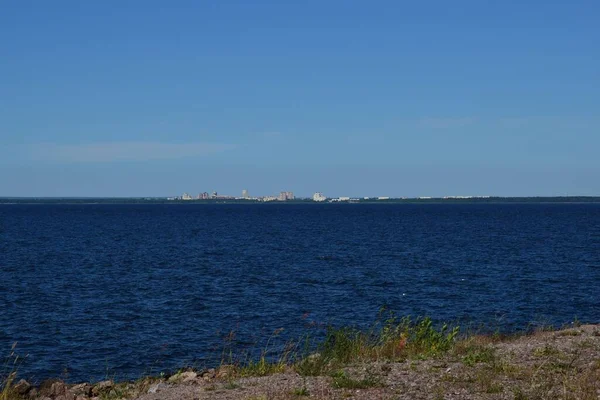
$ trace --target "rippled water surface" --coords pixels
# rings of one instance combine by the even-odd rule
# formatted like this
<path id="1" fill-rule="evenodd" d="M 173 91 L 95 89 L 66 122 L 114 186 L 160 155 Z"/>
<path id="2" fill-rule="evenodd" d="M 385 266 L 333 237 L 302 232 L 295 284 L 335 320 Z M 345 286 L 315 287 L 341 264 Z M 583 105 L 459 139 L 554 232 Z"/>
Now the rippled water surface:
<path id="1" fill-rule="evenodd" d="M 506 330 L 520 329 L 532 322 L 563 324 L 575 319 L 600 323 L 600 204 L 538 204 L 376 205 L 356 204 L 174 205 L 0 205 L 0 355 L 5 355 L 16 340 L 21 353 L 29 353 L 21 372 L 38 379 L 66 374 L 70 380 L 100 379 L 108 374 L 126 378 L 189 364 L 201 364 L 221 356 L 224 336 L 233 329 L 239 342 L 248 345 L 282 327 L 284 337 L 293 338 L 322 323 L 361 325 L 373 323 L 382 305 L 400 314 L 427 315 L 438 321 L 484 324 Z"/>

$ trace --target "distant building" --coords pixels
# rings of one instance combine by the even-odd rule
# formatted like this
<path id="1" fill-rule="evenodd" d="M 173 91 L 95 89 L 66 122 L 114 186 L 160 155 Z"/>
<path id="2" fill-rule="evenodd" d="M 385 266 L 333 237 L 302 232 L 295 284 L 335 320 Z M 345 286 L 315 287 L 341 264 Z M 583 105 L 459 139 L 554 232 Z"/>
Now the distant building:
<path id="1" fill-rule="evenodd" d="M 278 200 L 281 201 L 294 200 L 294 196 L 293 192 L 280 192 L 279 197 L 278 195 Z"/>
<path id="2" fill-rule="evenodd" d="M 313 196 L 313 201 L 318 202 L 326 201 L 327 197 L 322 194 L 324 193 L 319 192 L 315 192 Z"/>
<path id="3" fill-rule="evenodd" d="M 263 196 L 265 197 L 260 197 L 259 200 L 265 202 L 274 201 L 278 200 L 278 197 L 272 196 Z"/>
<path id="4" fill-rule="evenodd" d="M 211 198 L 216 198 L 218 197 L 218 193 L 215 191 L 213 191 L 211 195 Z"/>
<path id="5" fill-rule="evenodd" d="M 383 197 L 378 197 L 378 200 L 389 200 L 390 198 L 386 196 L 381 196 Z"/>
<path id="6" fill-rule="evenodd" d="M 183 200 L 192 200 L 192 196 L 187 193 L 184 193 L 181 198 Z"/>
<path id="7" fill-rule="evenodd" d="M 242 198 L 247 199 L 250 197 L 247 189 L 243 189 L 242 192 Z"/>
<path id="8" fill-rule="evenodd" d="M 198 199 L 202 200 L 206 200 L 209 199 L 209 194 L 207 192 L 203 192 L 198 195 Z"/>

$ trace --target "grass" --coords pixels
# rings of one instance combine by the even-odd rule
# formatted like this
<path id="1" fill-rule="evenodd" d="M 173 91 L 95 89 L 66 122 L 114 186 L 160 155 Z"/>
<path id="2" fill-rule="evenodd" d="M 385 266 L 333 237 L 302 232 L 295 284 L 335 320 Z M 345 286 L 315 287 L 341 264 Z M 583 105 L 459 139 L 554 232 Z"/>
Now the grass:
<path id="1" fill-rule="evenodd" d="M 13 398 L 12 383 L 13 383 L 16 376 L 16 374 L 14 373 L 9 373 L 7 376 L 3 377 L 1 383 L 0 400 L 9 400 Z"/>
<path id="2" fill-rule="evenodd" d="M 459 330 L 458 326 L 451 328 L 446 324 L 437 329 L 430 318 L 421 318 L 413 320 L 408 317 L 398 320 L 392 316 L 381 323 L 377 323 L 371 329 L 364 331 L 354 328 L 329 328 L 323 341 L 316 346 L 316 352 L 310 353 L 312 347 L 308 342 L 305 346 L 307 352 L 294 366 L 297 372 L 305 376 L 317 376 L 336 369 L 341 366 L 359 362 L 374 361 L 399 361 L 411 358 L 421 359 L 439 356 L 449 351 L 452 347 Z"/>
<path id="3" fill-rule="evenodd" d="M 243 384 L 239 377 L 261 377 L 293 370 L 302 376 L 303 381 L 295 383 L 298 387 L 288 387 L 282 398 L 316 397 L 325 398 L 336 390 L 352 390 L 382 387 L 388 390 L 382 377 L 387 375 L 390 380 L 400 371 L 404 375 L 430 378 L 432 385 L 425 388 L 432 397 L 443 398 L 446 390 L 464 390 L 484 396 L 502 393 L 518 399 L 597 399 L 597 389 L 600 385 L 600 359 L 596 359 L 600 348 L 597 337 L 582 328 L 576 334 L 560 332 L 552 335 L 540 330 L 529 332 L 529 336 L 511 336 L 471 334 L 458 336 L 459 327 L 434 324 L 430 318 L 399 318 L 389 315 L 379 319 L 367 329 L 351 327 L 328 327 L 318 336 L 307 336 L 296 342 L 284 342 L 279 330 L 274 331 L 255 359 L 245 353 L 237 351 L 233 333 L 229 335 L 229 347 L 222 352 L 222 366 L 214 370 L 206 370 L 209 377 L 205 390 L 238 389 Z M 0 372 L 0 400 L 16 400 L 14 388 L 21 359 L 15 353 L 15 343 Z M 100 395 L 100 400 L 111 400 L 128 398 L 147 392 L 148 385 L 155 381 L 165 381 L 167 377 L 163 376 L 127 383 L 116 384 Z M 331 381 L 323 389 L 317 384 Z M 185 370 L 179 370 L 171 378 L 179 376 Z M 311 376 L 321 377 L 315 380 Z"/>
<path id="4" fill-rule="evenodd" d="M 381 379 L 373 374 L 369 373 L 362 379 L 354 379 L 350 377 L 343 371 L 338 371 L 332 375 L 333 381 L 332 383 L 334 388 L 355 389 L 364 389 L 381 386 Z"/>
<path id="5" fill-rule="evenodd" d="M 19 356 L 16 352 L 17 342 L 12 345 L 8 356 L 4 360 L 0 374 L 0 400 L 11 400 L 16 398 L 13 388 L 13 385 L 17 378 L 19 368 L 24 359 Z"/>
<path id="6" fill-rule="evenodd" d="M 224 389 L 231 390 L 237 389 L 241 387 L 240 385 L 230 380 L 223 386 Z"/>
<path id="7" fill-rule="evenodd" d="M 384 360 L 397 361 L 408 359 L 422 359 L 439 356 L 449 351 L 454 344 L 459 328 L 446 325 L 436 327 L 429 317 L 413 319 L 409 317 L 397 319 L 391 313 L 385 320 L 381 318 L 371 327 L 366 330 L 350 327 L 327 327 L 323 336 L 317 337 L 307 336 L 296 342 L 288 342 L 277 350 L 271 343 L 283 330 L 276 330 L 261 350 L 258 359 L 254 359 L 247 355 L 241 359 L 236 357 L 240 352 L 235 350 L 235 332 L 230 332 L 225 338 L 225 345 L 221 354 L 221 366 L 233 366 L 237 376 L 264 376 L 282 372 L 291 367 L 304 376 L 315 376 L 325 374 L 345 365 L 359 362 Z"/>
<path id="8" fill-rule="evenodd" d="M 462 358 L 462 362 L 467 366 L 471 367 L 478 363 L 492 363 L 495 359 L 495 352 L 493 348 L 489 347 L 473 347 L 468 350 L 466 355 Z"/>
<path id="9" fill-rule="evenodd" d="M 307 388 L 305 386 L 303 387 L 294 389 L 289 393 L 293 395 L 294 396 L 309 396 L 310 394 Z"/>
<path id="10" fill-rule="evenodd" d="M 533 355 L 537 357 L 549 357 L 558 355 L 560 353 L 559 350 L 547 344 L 543 347 L 537 348 L 533 350 Z"/>

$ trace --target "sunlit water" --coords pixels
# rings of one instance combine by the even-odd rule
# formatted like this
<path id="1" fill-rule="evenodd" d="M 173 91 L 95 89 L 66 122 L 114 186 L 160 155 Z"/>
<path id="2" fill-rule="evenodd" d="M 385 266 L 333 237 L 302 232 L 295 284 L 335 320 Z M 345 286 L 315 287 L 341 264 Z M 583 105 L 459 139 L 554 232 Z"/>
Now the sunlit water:
<path id="1" fill-rule="evenodd" d="M 311 330 L 317 335 L 322 324 L 371 325 L 383 305 L 400 315 L 428 315 L 437 321 L 454 321 L 508 331 L 526 328 L 529 323 L 566 324 L 575 319 L 600 323 L 600 204 L 540 204 L 374 205 L 356 204 L 174 205 L 0 205 L 0 355 L 7 354 L 13 342 L 18 341 L 19 352 L 30 354 L 22 366 L 22 374 L 38 378 L 66 375 L 69 380 L 99 379 L 109 375 L 125 379 L 189 364 L 200 365 L 219 359 L 224 347 L 223 339 L 232 329 L 240 345 L 250 347 L 282 327 L 281 340 L 297 337 Z"/>

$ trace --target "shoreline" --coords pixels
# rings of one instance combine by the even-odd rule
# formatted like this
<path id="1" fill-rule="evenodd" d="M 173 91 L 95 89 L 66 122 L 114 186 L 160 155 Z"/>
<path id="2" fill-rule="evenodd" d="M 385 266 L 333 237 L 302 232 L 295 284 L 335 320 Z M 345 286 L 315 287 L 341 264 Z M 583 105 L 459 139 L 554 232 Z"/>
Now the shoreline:
<path id="1" fill-rule="evenodd" d="M 199 370 L 183 369 L 173 374 L 141 378 L 135 381 L 115 382 L 110 380 L 69 384 L 57 379 L 46 380 L 36 387 L 16 376 L 0 393 L 0 400 L 40 399 L 45 400 L 108 400 L 245 399 L 252 400 L 313 398 L 318 399 L 516 399 L 597 399 L 600 395 L 600 324 L 589 324 L 553 330 L 543 330 L 506 336 L 490 334 L 468 334 L 459 337 L 457 328 L 433 328 L 429 319 L 425 318 L 411 322 L 394 320 L 382 326 L 381 332 L 359 332 L 346 327 L 335 330 L 317 350 L 306 356 L 296 357 L 291 352 L 282 354 L 276 359 L 261 358 L 237 365 L 224 362 L 219 367 Z"/>

